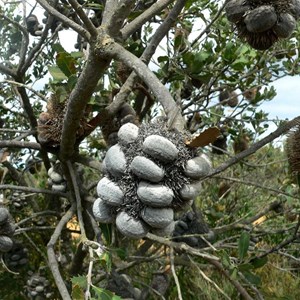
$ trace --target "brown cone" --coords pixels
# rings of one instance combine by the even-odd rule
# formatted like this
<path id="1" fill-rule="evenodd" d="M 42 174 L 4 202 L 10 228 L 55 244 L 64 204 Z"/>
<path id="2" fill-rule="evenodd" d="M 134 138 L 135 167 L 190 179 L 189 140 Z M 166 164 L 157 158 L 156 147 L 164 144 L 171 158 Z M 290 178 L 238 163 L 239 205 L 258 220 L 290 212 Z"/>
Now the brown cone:
<path id="1" fill-rule="evenodd" d="M 290 131 L 288 135 L 287 142 L 287 153 L 288 161 L 292 171 L 299 174 L 300 172 L 300 123 L 296 128 Z"/>

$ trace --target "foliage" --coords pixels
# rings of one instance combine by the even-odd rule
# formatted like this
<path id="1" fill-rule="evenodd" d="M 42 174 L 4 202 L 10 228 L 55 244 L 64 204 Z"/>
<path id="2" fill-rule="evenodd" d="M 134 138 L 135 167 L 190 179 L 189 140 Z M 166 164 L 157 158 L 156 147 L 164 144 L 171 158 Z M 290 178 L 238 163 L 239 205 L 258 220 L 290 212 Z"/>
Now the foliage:
<path id="1" fill-rule="evenodd" d="M 30 278 L 36 275 L 47 279 L 43 292 L 50 287 L 52 299 L 120 299 L 130 297 L 136 299 L 236 299 L 241 295 L 247 299 L 299 299 L 299 271 L 299 187 L 295 175 L 291 172 L 286 158 L 284 140 L 279 146 L 273 142 L 275 135 L 264 138 L 271 123 L 276 125 L 281 136 L 297 124 L 282 120 L 269 120 L 267 112 L 262 111 L 261 104 L 274 98 L 277 92 L 272 84 L 281 77 L 299 75 L 299 50 L 300 32 L 299 25 L 290 38 L 278 42 L 267 51 L 257 51 L 239 39 L 224 13 L 224 1 L 189 0 L 165 1 L 103 1 L 99 0 L 77 1 L 26 1 L 26 6 L 18 2 L 1 3 L 0 12 L 0 173 L 1 205 L 7 206 L 16 224 L 15 238 L 29 251 L 27 265 L 7 265 L 7 258 L 10 253 L 2 253 L 3 266 L 0 272 L 0 299 L 35 299 L 36 295 L 28 293 Z M 96 224 L 91 208 L 96 196 L 95 188 L 102 175 L 101 163 L 121 124 L 128 121 L 147 124 L 163 116 L 188 135 L 197 134 L 216 125 L 223 135 L 209 145 L 198 150 L 210 156 L 214 168 L 211 175 L 203 181 L 203 189 L 194 203 L 194 212 L 200 212 L 214 236 L 200 235 L 207 239 L 204 249 L 189 248 L 168 238 L 160 239 L 149 236 L 143 240 L 129 240 L 117 232 L 114 225 Z M 25 18 L 34 14 L 43 28 L 32 35 Z M 228 91 L 230 96 L 220 102 L 220 93 Z M 172 113 L 179 107 L 181 112 L 172 119 Z M 65 37 L 76 33 L 77 41 Z M 179 212 L 176 217 L 179 221 L 184 212 Z M 237 101 L 234 105 L 229 101 L 236 97 Z M 57 184 L 53 176 L 61 178 Z M 55 175 L 49 175 L 51 166 Z M 186 129 L 181 126 L 184 120 Z"/>

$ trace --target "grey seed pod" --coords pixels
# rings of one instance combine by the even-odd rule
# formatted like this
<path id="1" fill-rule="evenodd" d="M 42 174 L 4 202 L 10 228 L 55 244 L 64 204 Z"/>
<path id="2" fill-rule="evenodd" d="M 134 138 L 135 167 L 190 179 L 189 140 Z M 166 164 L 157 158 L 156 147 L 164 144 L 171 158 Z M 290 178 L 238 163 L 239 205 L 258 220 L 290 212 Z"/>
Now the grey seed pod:
<path id="1" fill-rule="evenodd" d="M 13 261 L 16 261 L 20 259 L 21 257 L 21 256 L 17 254 L 13 254 L 15 255 L 12 255 L 10 259 Z"/>
<path id="2" fill-rule="evenodd" d="M 0 251 L 3 252 L 7 252 L 11 250 L 13 246 L 13 242 L 11 238 L 7 236 L 0 236 Z"/>
<path id="3" fill-rule="evenodd" d="M 261 5 L 254 9 L 249 12 L 244 19 L 245 25 L 246 23 L 247 30 L 254 33 L 263 32 L 271 28 L 275 25 L 277 21 L 277 17 L 276 12 L 274 7 L 269 5 Z"/>
<path id="4" fill-rule="evenodd" d="M 287 13 L 283 13 L 279 15 L 278 21 L 274 27 L 273 28 L 274 32 L 276 33 L 278 37 L 283 38 L 287 38 L 292 34 L 296 27 L 296 21 L 294 17 L 291 14 Z"/>
<path id="5" fill-rule="evenodd" d="M 1 207 L 0 210 L 0 225 L 4 224 L 8 219 L 9 215 L 9 213 L 7 209 L 3 207 Z"/>
<path id="6" fill-rule="evenodd" d="M 107 152 L 105 158 L 105 162 L 106 168 L 109 173 L 115 177 L 120 177 L 124 174 L 126 167 L 126 161 L 125 156 L 119 145 L 113 145 Z"/>
<path id="7" fill-rule="evenodd" d="M 65 183 L 57 184 L 53 184 L 52 186 L 52 190 L 58 192 L 65 192 L 66 188 L 66 183 L 64 182 Z"/>
<path id="8" fill-rule="evenodd" d="M 103 177 L 99 182 L 97 186 L 97 193 L 100 198 L 108 204 L 114 206 L 118 206 L 122 204 L 123 200 L 123 196 L 124 196 L 122 191 L 118 185 L 110 180 L 106 177 Z"/>
<path id="9" fill-rule="evenodd" d="M 37 286 L 35 289 L 35 291 L 39 293 L 44 291 L 44 286 Z"/>
<path id="10" fill-rule="evenodd" d="M 105 159 L 105 157 L 102 161 L 102 173 L 105 174 L 108 172 L 107 169 Z"/>
<path id="11" fill-rule="evenodd" d="M 135 238 L 140 238 L 144 237 L 147 233 L 148 229 L 146 225 L 142 220 L 133 218 L 125 212 L 123 211 L 118 214 L 116 218 L 116 225 L 119 231 L 124 235 L 128 237 Z"/>
<path id="12" fill-rule="evenodd" d="M 201 191 L 202 186 L 201 182 L 194 182 L 196 183 L 189 184 L 184 186 L 180 191 L 180 195 L 182 199 L 187 201 L 195 198 L 199 195 L 200 189 Z"/>
<path id="13" fill-rule="evenodd" d="M 292 0 L 290 6 L 290 12 L 297 21 L 300 17 L 300 0 Z"/>
<path id="14" fill-rule="evenodd" d="M 150 156 L 159 160 L 167 163 L 172 161 L 176 159 L 178 155 L 179 151 L 173 143 L 166 138 L 163 137 L 158 135 L 149 135 L 144 141 L 142 148 L 144 152 L 150 155 Z"/>
<path id="15" fill-rule="evenodd" d="M 13 221 L 12 220 L 5 223 L 0 226 L 0 234 L 3 235 L 12 236 L 14 234 L 16 227 Z"/>
<path id="16" fill-rule="evenodd" d="M 131 123 L 127 123 L 120 127 L 120 128 L 118 132 L 118 137 L 119 141 L 125 144 L 129 144 L 134 142 L 137 139 L 139 131 L 139 128 L 135 125 Z"/>
<path id="17" fill-rule="evenodd" d="M 185 175 L 186 175 L 193 179 L 198 179 L 207 175 L 208 175 L 212 168 L 211 163 L 207 156 L 205 154 L 201 154 L 201 155 L 187 161 L 184 171 Z"/>
<path id="18" fill-rule="evenodd" d="M 165 186 L 157 184 L 152 184 L 145 182 L 140 182 L 140 183 L 137 190 L 137 194 L 141 201 L 147 205 L 155 207 L 165 207 L 170 205 L 173 199 L 174 195 L 173 191 L 169 188 Z"/>
<path id="19" fill-rule="evenodd" d="M 248 5 L 246 1 L 242 0 L 232 0 L 227 3 L 225 7 L 225 10 L 227 18 L 230 22 L 236 23 L 242 21 L 243 18 L 246 12 L 250 10 L 250 6 Z"/>
<path id="20" fill-rule="evenodd" d="M 169 208 L 161 208 L 145 207 L 143 210 L 141 215 L 144 221 L 152 227 L 155 228 L 163 228 L 167 226 L 173 221 L 174 217 L 174 213 L 173 209 Z"/>
<path id="21" fill-rule="evenodd" d="M 96 220 L 102 223 L 111 223 L 113 222 L 115 217 L 112 213 L 111 210 L 112 208 L 104 201 L 100 198 L 97 198 L 93 204 L 93 214 Z"/>
<path id="22" fill-rule="evenodd" d="M 54 171 L 53 167 L 51 167 L 47 170 L 49 171 L 47 172 L 49 177 L 51 177 L 51 175 Z"/>
<path id="23" fill-rule="evenodd" d="M 130 168 L 132 172 L 140 178 L 152 182 L 158 182 L 162 180 L 165 174 L 163 169 L 159 167 L 159 166 L 149 159 L 145 157 L 141 156 L 136 156 L 131 163 Z"/>
<path id="24" fill-rule="evenodd" d="M 164 237 L 171 236 L 173 234 L 175 227 L 175 223 L 173 220 L 170 224 L 163 228 L 159 229 L 153 229 L 152 232 L 153 234 Z"/>
<path id="25" fill-rule="evenodd" d="M 57 184 L 59 184 L 63 181 L 64 181 L 63 177 L 58 173 L 54 171 L 52 173 L 51 171 L 50 177 L 53 182 Z"/>

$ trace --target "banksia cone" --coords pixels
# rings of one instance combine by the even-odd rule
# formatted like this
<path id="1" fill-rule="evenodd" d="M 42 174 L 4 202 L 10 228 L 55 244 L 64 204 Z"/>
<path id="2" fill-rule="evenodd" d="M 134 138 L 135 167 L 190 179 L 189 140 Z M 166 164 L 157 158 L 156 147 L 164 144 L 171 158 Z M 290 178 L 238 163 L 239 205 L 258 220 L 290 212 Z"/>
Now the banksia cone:
<path id="1" fill-rule="evenodd" d="M 292 171 L 293 172 L 300 174 L 300 124 L 298 124 L 295 129 L 291 130 L 289 134 L 288 133 L 287 144 L 287 151 L 288 161 Z"/>
<path id="2" fill-rule="evenodd" d="M 160 236 L 171 235 L 175 227 L 174 212 L 183 207 L 190 206 L 201 190 L 200 178 L 209 174 L 211 167 L 210 161 L 204 154 L 198 155 L 195 149 L 189 148 L 185 144 L 183 135 L 177 132 L 168 130 L 165 123 L 159 122 L 154 124 L 137 126 L 131 123 L 124 124 L 118 131 L 118 142 L 107 151 L 103 164 L 105 175 L 99 182 L 97 186 L 98 199 L 93 203 L 93 213 L 96 220 L 102 223 L 115 223 L 118 230 L 125 236 L 135 238 L 143 238 L 149 231 Z"/>
<path id="3" fill-rule="evenodd" d="M 291 1 L 285 0 L 232 0 L 227 3 L 225 9 L 227 18 L 231 22 L 235 24 L 239 36 L 247 41 L 251 47 L 260 50 L 265 50 L 271 47 L 278 39 L 291 37 L 290 36 L 296 28 L 296 20 L 298 20 L 300 16 L 300 0 L 295 0 Z"/>

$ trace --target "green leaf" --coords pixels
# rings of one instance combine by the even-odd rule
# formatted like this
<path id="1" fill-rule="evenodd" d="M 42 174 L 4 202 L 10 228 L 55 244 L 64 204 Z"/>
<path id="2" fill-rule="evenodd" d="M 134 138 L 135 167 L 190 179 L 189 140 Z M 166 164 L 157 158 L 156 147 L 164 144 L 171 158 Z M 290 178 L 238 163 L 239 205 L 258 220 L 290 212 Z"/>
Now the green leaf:
<path id="1" fill-rule="evenodd" d="M 241 234 L 238 244 L 238 249 L 239 257 L 242 261 L 244 259 L 247 253 L 249 247 L 250 241 L 250 236 L 249 232 L 245 231 L 244 230 Z"/>
<path id="2" fill-rule="evenodd" d="M 76 74 L 76 61 L 74 57 L 72 57 L 69 53 L 63 52 L 61 52 L 57 54 L 56 58 L 56 62 L 61 71 L 68 77 L 69 77 L 72 75 Z"/>
<path id="3" fill-rule="evenodd" d="M 52 49 L 58 53 L 64 52 L 67 53 L 67 51 L 63 48 L 61 44 L 57 43 L 52 45 Z"/>
<path id="4" fill-rule="evenodd" d="M 125 248 L 113 248 L 115 249 L 111 249 L 111 251 L 115 252 L 117 256 L 123 260 L 125 260 L 127 256 L 127 249 Z"/>
<path id="5" fill-rule="evenodd" d="M 61 71 L 59 67 L 55 66 L 48 66 L 48 69 L 55 82 L 60 82 L 67 79 L 67 76 Z"/>
<path id="6" fill-rule="evenodd" d="M 118 296 L 111 292 L 111 291 L 100 288 L 93 285 L 92 284 L 92 288 L 95 293 L 97 297 L 97 299 L 102 300 L 122 300 L 122 298 Z"/>
<path id="7" fill-rule="evenodd" d="M 257 269 L 255 268 L 260 268 L 265 265 L 268 261 L 268 257 L 266 255 L 265 257 L 259 258 L 255 258 L 250 261 L 250 262 L 253 267 L 253 268 Z"/>
<path id="8" fill-rule="evenodd" d="M 111 224 L 107 224 L 101 223 L 100 224 L 99 226 L 101 230 L 103 236 L 106 241 L 106 242 L 109 246 L 111 243 L 111 238 L 112 236 L 111 229 L 112 231 Z"/>
<path id="9" fill-rule="evenodd" d="M 77 284 L 76 284 L 72 286 L 72 299 L 75 300 L 84 300 L 84 290 Z"/>
<path id="10" fill-rule="evenodd" d="M 157 59 L 159 63 L 166 61 L 169 61 L 169 57 L 167 56 L 159 56 Z"/>
<path id="11" fill-rule="evenodd" d="M 75 86 L 77 82 L 78 78 L 77 79 L 77 75 L 71 75 L 68 79 L 67 86 L 68 84 L 68 89 L 71 91 Z"/>
<path id="12" fill-rule="evenodd" d="M 86 276 L 75 276 L 77 277 L 73 277 L 72 276 L 71 281 L 73 285 L 77 285 L 82 288 L 85 289 L 87 286 L 87 281 Z"/>
<path id="13" fill-rule="evenodd" d="M 100 261 L 104 262 L 107 272 L 109 273 L 111 272 L 112 264 L 111 254 L 109 252 L 105 252 L 99 257 Z"/>
<path id="14" fill-rule="evenodd" d="M 244 271 L 243 274 L 249 283 L 256 285 L 260 285 L 261 283 L 261 278 L 255 274 L 254 274 L 249 271 Z"/>
<path id="15" fill-rule="evenodd" d="M 242 271 L 247 271 L 252 269 L 253 267 L 253 265 L 248 263 L 244 263 L 246 264 L 240 264 L 238 267 L 239 270 Z"/>

